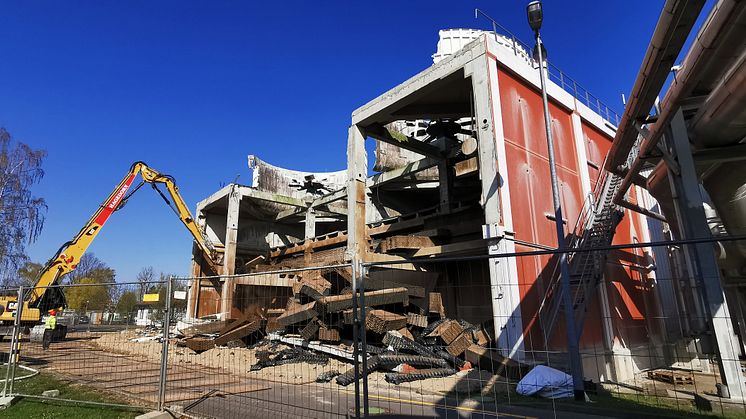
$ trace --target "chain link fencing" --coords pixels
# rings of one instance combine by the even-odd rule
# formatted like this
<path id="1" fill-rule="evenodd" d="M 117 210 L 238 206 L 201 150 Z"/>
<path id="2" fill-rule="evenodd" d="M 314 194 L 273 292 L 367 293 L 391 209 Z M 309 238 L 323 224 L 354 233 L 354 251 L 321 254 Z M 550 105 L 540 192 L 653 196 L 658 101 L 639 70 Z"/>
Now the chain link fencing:
<path id="1" fill-rule="evenodd" d="M 149 347 L 137 353 L 131 353 L 131 338 L 140 341 L 158 341 L 162 336 L 155 319 L 158 309 L 150 304 L 142 304 L 143 294 L 165 295 L 166 282 L 137 283 L 100 283 L 80 281 L 84 283 L 59 285 L 47 287 L 16 287 L 13 300 L 6 300 L 4 309 L 12 320 L 3 324 L 3 339 L 0 343 L 0 350 L 4 353 L 3 396 L 15 397 L 123 409 L 146 410 L 158 408 L 161 348 Z"/>
<path id="2" fill-rule="evenodd" d="M 362 417 L 375 414 L 448 417 L 452 416 L 571 417 L 579 412 L 601 415 L 634 414 L 658 416 L 705 413 L 734 418 L 746 413 L 745 401 L 734 394 L 743 383 L 744 317 L 743 290 L 725 282 L 729 313 L 707 297 L 708 282 L 721 279 L 688 274 L 685 263 L 667 264 L 662 261 L 681 259 L 690 243 L 654 247 L 618 246 L 609 250 L 605 273 L 587 287 L 576 277 L 571 284 L 574 320 L 582 332 L 579 342 L 587 403 L 572 401 L 570 372 L 564 311 L 555 292 L 557 250 L 544 250 L 491 255 L 401 260 L 276 270 L 218 277 L 176 277 L 148 284 L 60 285 L 68 304 L 58 317 L 58 327 L 66 327 L 66 336 L 54 336 L 48 348 L 44 347 L 43 317 L 34 321 L 14 315 L 10 333 L 0 344 L 6 366 L 0 375 L 4 395 L 172 412 L 185 417 Z M 45 396 L 39 386 L 28 386 L 37 375 L 88 390 Z M 29 292 L 18 288 L 5 291 L 28 300 Z"/>

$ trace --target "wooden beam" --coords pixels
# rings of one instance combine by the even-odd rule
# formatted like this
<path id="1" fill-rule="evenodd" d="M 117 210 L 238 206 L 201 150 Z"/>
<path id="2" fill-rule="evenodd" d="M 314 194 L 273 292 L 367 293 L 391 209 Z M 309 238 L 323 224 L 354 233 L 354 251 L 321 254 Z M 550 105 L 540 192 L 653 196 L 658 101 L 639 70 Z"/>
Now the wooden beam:
<path id="1" fill-rule="evenodd" d="M 391 330 L 397 330 L 406 327 L 407 321 L 407 317 L 405 316 L 379 309 L 375 309 L 368 312 L 365 321 L 366 329 L 381 334 Z"/>
<path id="2" fill-rule="evenodd" d="M 407 288 L 392 288 L 383 290 L 364 292 L 365 303 L 369 306 L 377 306 L 401 303 L 406 307 L 409 302 Z M 327 313 L 339 312 L 347 309 L 352 308 L 352 294 L 347 295 L 337 295 L 322 298 L 320 301 L 324 306 Z"/>
<path id="3" fill-rule="evenodd" d="M 234 277 L 234 283 L 238 285 L 266 286 L 287 287 L 291 287 L 298 282 L 296 278 L 285 275 L 267 273 L 269 274 Z"/>
<path id="4" fill-rule="evenodd" d="M 277 318 L 278 323 L 284 326 L 286 326 L 304 321 L 309 320 L 317 316 L 319 314 L 316 310 L 316 300 L 310 303 L 296 306 L 288 310 Z"/>
<path id="5" fill-rule="evenodd" d="M 439 160 L 444 158 L 443 153 L 439 148 L 407 136 L 389 129 L 378 123 L 374 123 L 364 128 L 365 134 L 380 141 L 397 146 L 404 149 L 420 154 L 424 156 Z"/>
<path id="6" fill-rule="evenodd" d="M 472 173 L 476 173 L 478 170 L 478 159 L 476 156 L 465 160 L 455 163 L 455 173 L 456 177 L 464 176 Z"/>
<path id="7" fill-rule="evenodd" d="M 338 236 L 327 238 L 304 240 L 291 247 L 274 250 L 270 252 L 270 257 L 273 258 L 295 254 L 304 252 L 308 249 L 314 250 L 347 242 L 347 234 L 339 233 Z"/>

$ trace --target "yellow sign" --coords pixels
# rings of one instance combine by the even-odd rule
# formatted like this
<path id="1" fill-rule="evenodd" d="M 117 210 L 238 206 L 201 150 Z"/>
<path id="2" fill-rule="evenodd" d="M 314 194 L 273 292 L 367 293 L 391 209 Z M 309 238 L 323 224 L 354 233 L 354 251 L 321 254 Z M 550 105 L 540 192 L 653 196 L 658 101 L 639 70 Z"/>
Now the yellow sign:
<path id="1" fill-rule="evenodd" d="M 158 302 L 159 300 L 159 295 L 158 293 L 155 293 L 151 294 L 144 294 L 143 298 L 143 302 Z"/>

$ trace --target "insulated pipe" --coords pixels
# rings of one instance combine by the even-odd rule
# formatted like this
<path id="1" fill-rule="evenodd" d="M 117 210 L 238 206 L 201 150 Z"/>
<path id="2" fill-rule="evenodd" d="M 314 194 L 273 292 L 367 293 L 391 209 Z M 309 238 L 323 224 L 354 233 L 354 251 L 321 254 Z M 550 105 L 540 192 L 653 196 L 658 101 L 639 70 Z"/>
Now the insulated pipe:
<path id="1" fill-rule="evenodd" d="M 730 47 L 721 43 L 723 31 L 732 28 L 728 24 L 732 15 L 744 7 L 744 3 L 733 0 L 720 0 L 714 7 L 692 45 L 685 59 L 681 69 L 676 75 L 661 105 L 661 112 L 657 120 L 649 129 L 648 136 L 642 140 L 639 153 L 629 167 L 617 193 L 614 198 L 614 202 L 619 205 L 624 199 L 625 194 L 631 185 L 634 175 L 639 172 L 646 157 L 653 151 L 666 128 L 669 124 L 678 110 L 682 101 L 689 97 L 708 65 L 712 64 L 712 58 L 717 54 L 713 46 L 717 41 L 719 46 Z M 607 169 L 614 171 L 619 169 L 615 167 L 609 168 L 607 164 Z"/>
<path id="2" fill-rule="evenodd" d="M 627 102 L 618 130 L 607 159 L 606 170 L 618 173 L 617 167 L 623 165 L 637 138 L 637 130 L 635 125 L 641 117 L 647 116 L 666 80 L 674 63 L 706 1 L 700 0 L 667 0 L 664 6 L 653 34 L 634 85 Z"/>
<path id="3" fill-rule="evenodd" d="M 704 181 L 704 185 L 716 210 L 718 216 L 722 222 L 728 234 L 741 234 L 746 232 L 746 173 L 743 169 L 743 162 L 730 162 L 722 165 L 712 172 Z M 723 246 L 723 251 L 728 250 L 727 254 L 721 255 L 721 267 L 741 269 L 746 266 L 746 242 L 735 242 Z"/>
<path id="4" fill-rule="evenodd" d="M 742 140 L 744 133 L 744 122 L 746 122 L 746 49 L 739 51 L 740 55 L 735 63 L 722 78 L 720 82 L 708 96 L 689 123 L 693 143 L 699 148 L 708 148 L 734 145 Z M 741 13 L 742 17 L 741 22 L 746 21 L 746 8 L 742 8 Z M 741 35 L 746 39 L 746 27 Z"/>

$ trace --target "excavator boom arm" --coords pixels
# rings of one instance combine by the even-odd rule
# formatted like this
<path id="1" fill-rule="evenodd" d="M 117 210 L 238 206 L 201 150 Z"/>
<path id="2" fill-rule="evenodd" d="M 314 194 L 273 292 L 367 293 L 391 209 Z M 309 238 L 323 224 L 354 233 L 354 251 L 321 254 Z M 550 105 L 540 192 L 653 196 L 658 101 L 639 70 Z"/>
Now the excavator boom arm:
<path id="1" fill-rule="evenodd" d="M 172 200 L 177 214 L 182 222 L 190 232 L 204 255 L 204 259 L 212 270 L 217 274 L 221 273 L 220 266 L 216 263 L 217 254 L 213 246 L 203 233 L 193 218 L 190 211 L 178 192 L 178 188 L 171 176 L 161 174 L 142 162 L 135 162 L 122 180 L 73 239 L 62 246 L 55 255 L 45 266 L 39 276 L 27 300 L 28 304 L 32 305 L 40 300 L 49 286 L 55 285 L 60 278 L 76 268 L 81 258 L 109 218 L 122 204 L 136 176 L 140 174 L 145 182 L 155 185 L 160 183 L 165 185 Z"/>

